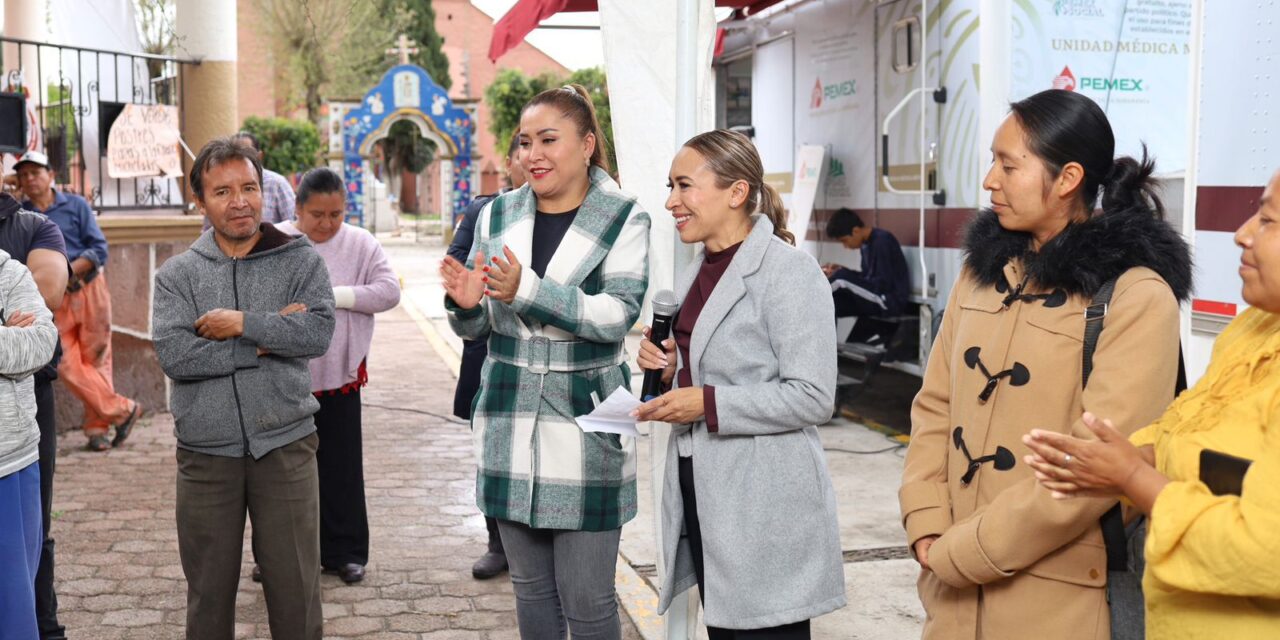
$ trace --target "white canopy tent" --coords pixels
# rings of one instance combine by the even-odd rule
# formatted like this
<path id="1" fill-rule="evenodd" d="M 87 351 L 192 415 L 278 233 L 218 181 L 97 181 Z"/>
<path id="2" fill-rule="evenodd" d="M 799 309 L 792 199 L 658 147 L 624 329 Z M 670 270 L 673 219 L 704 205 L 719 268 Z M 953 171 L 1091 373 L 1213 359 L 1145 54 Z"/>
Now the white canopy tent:
<path id="1" fill-rule="evenodd" d="M 714 126 L 714 78 L 711 67 L 716 22 L 712 0 L 653 0 L 641 3 L 624 0 L 601 0 L 599 5 L 619 177 L 624 188 L 637 196 L 651 217 L 650 293 L 674 287 L 675 274 L 693 257 L 693 248 L 680 244 L 672 218 L 665 209 L 668 172 L 673 155 L 687 139 Z M 670 432 L 669 425 L 652 423 L 649 437 L 655 540 L 660 536 L 662 478 Z M 699 602 L 692 593 L 683 603 L 676 599 L 666 617 L 665 637 L 675 640 L 693 637 Z M 655 545 L 657 567 L 663 567 L 661 544 Z M 648 304 L 642 317 L 649 320 Z"/>

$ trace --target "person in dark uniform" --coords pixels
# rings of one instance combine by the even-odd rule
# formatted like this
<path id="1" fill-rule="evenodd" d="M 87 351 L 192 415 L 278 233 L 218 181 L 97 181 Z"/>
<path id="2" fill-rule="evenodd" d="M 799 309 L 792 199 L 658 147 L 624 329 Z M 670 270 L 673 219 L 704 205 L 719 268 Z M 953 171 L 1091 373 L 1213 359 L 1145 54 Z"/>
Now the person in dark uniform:
<path id="1" fill-rule="evenodd" d="M 58 226 L 42 214 L 23 209 L 17 200 L 7 193 L 0 191 L 0 248 L 28 268 L 47 307 L 53 312 L 61 306 L 70 273 L 63 236 Z M 52 494 L 56 452 L 56 435 L 54 397 L 52 381 L 57 378 L 57 366 L 61 351 L 58 347 L 52 361 L 34 375 L 34 391 L 37 409 L 36 418 L 40 430 L 39 457 L 42 520 L 44 536 L 35 584 L 37 622 L 41 640 L 65 640 L 65 629 L 57 620 L 57 600 L 54 588 L 54 541 L 50 534 Z"/>
<path id="2" fill-rule="evenodd" d="M 910 295 L 910 278 L 905 257 L 897 239 L 887 231 L 865 224 L 855 211 L 842 207 L 834 213 L 826 228 L 828 238 L 841 243 L 846 249 L 861 250 L 861 269 L 856 271 L 842 265 L 830 263 L 823 265 L 823 271 L 831 284 L 836 317 L 874 317 L 893 316 L 901 313 Z"/>
<path id="3" fill-rule="evenodd" d="M 453 412 L 456 417 L 469 420 L 472 414 L 472 405 L 480 384 L 480 371 L 487 355 L 487 344 L 483 341 L 465 340 L 457 386 L 455 391 Z M 475 224 L 480 212 L 497 194 L 477 196 L 469 206 L 459 220 L 452 243 L 448 249 L 448 255 L 465 264 L 473 243 Z M 488 534 L 488 549 L 473 566 L 472 572 L 475 579 L 487 579 L 499 575 L 509 569 L 495 519 L 485 517 Z M 509 181 L 509 189 L 516 189 L 525 185 L 527 178 L 516 157 L 520 150 L 517 131 L 510 140 L 505 162 Z"/>

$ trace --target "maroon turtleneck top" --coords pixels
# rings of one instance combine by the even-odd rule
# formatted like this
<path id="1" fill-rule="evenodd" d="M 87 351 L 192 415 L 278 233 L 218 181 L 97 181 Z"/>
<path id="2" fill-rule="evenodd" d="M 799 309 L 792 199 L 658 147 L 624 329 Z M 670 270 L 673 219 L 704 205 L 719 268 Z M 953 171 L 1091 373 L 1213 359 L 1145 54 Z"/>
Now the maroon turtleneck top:
<path id="1" fill-rule="evenodd" d="M 680 388 L 693 387 L 689 352 L 692 332 L 702 310 L 742 243 L 740 242 L 718 252 L 706 251 L 703 261 L 695 280 L 685 298 L 672 329 L 681 360 L 685 364 L 677 371 L 677 380 Z M 709 432 L 718 432 L 718 422 L 715 404 L 715 388 L 710 385 L 703 385 L 705 422 Z"/>

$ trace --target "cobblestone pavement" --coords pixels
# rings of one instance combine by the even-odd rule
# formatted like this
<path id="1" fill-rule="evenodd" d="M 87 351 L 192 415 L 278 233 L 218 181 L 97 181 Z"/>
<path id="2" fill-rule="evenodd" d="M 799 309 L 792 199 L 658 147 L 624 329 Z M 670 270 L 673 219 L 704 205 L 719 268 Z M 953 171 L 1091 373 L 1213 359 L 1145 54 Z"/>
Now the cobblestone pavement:
<path id="1" fill-rule="evenodd" d="M 454 380 L 403 308 L 380 315 L 369 365 L 371 383 L 364 393 L 365 476 L 372 533 L 370 569 L 364 583 L 346 587 L 334 576 L 322 576 L 326 637 L 384 639 L 434 638 L 492 640 L 517 637 L 510 580 L 475 581 L 469 568 L 485 544 L 484 524 L 474 505 L 473 455 L 468 427 L 449 418 Z M 53 533 L 57 541 L 57 585 L 63 622 L 76 640 L 181 638 L 184 626 L 186 585 L 178 557 L 174 520 L 175 464 L 171 415 L 148 416 L 124 447 L 104 454 L 85 452 L 80 433 L 67 433 L 61 440 L 56 478 Z M 247 534 L 237 605 L 237 638 L 269 638 L 262 589 L 251 581 Z M 624 639 L 640 637 L 624 614 Z"/>

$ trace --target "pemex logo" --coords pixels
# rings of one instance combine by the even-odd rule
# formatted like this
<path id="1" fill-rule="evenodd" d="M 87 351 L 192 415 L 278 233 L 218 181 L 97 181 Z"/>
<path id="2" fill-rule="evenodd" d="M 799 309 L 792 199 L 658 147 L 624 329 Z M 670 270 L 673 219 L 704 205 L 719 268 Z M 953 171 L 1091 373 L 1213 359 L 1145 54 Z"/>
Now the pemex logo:
<path id="1" fill-rule="evenodd" d="M 811 94 L 810 109 L 815 111 L 821 109 L 825 106 L 841 103 L 857 95 L 856 78 L 824 85 L 821 78 L 817 78 Z"/>
<path id="2" fill-rule="evenodd" d="M 1060 74 L 1054 78 L 1052 86 L 1055 89 L 1070 91 L 1074 91 L 1076 87 L 1076 78 L 1068 66 L 1064 66 L 1064 68 Z"/>

